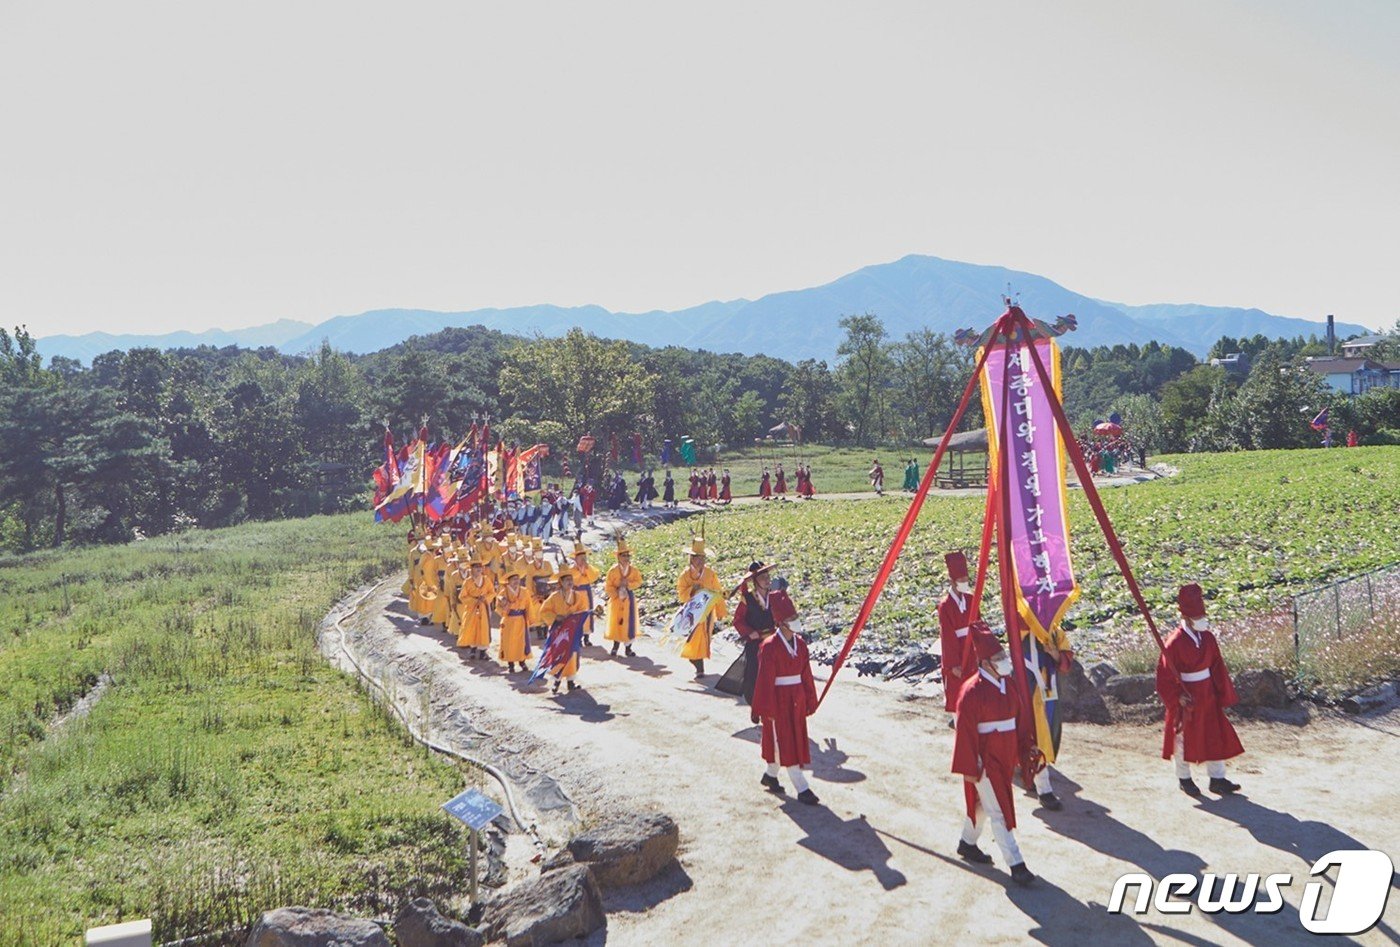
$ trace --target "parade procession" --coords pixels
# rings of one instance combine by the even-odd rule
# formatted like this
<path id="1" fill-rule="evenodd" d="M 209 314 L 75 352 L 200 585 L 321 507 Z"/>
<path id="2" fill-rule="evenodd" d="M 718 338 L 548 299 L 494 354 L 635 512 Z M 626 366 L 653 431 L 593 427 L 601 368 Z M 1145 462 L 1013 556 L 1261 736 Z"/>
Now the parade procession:
<path id="1" fill-rule="evenodd" d="M 809 781 L 818 711 L 871 616 L 918 516 L 951 437 L 977 390 L 989 428 L 990 468 L 981 533 L 943 555 L 946 591 L 927 618 L 937 630 L 947 725 L 955 732 L 952 758 L 941 767 L 962 783 L 947 820 L 956 858 L 981 869 L 995 862 L 979 843 L 988 827 L 1010 881 L 1026 887 L 1036 882 L 1016 837 L 1016 784 L 1048 813 L 1064 808 L 1057 791 L 1062 757 L 1073 767 L 1073 746 L 1064 746 L 1059 682 L 1072 671 L 1075 652 L 1063 619 L 1080 594 L 1070 559 L 1066 469 L 1074 466 L 1100 530 L 1159 650 L 1155 685 L 1166 710 L 1160 757 L 1171 762 L 1180 792 L 1200 798 L 1191 767 L 1203 764 L 1211 795 L 1228 796 L 1241 788 L 1227 777 L 1226 763 L 1245 752 L 1224 710 L 1237 701 L 1207 615 L 1206 592 L 1195 582 L 1173 590 L 1181 624 L 1162 636 L 1103 507 L 1087 462 L 1063 414 L 1057 337 L 1076 328 L 1073 315 L 1049 324 L 1031 319 L 1008 297 L 1005 313 L 983 332 L 960 331 L 957 340 L 977 353 L 957 411 L 920 478 L 917 458 L 906 465 L 904 486 L 913 499 L 819 688 L 800 611 L 802 589 L 792 589 L 779 564 L 755 559 L 738 575 L 719 576 L 705 533 L 705 507 L 727 507 L 734 499 L 729 470 L 692 469 L 685 511 L 678 510 L 671 470 L 660 495 L 637 447 L 636 516 L 648 515 L 663 494 L 663 516 L 701 515 L 689 542 L 661 560 L 637 562 L 623 526 L 599 529 L 586 470 L 595 438 L 587 434 L 577 443 L 579 475 L 567 493 L 541 479 L 540 463 L 551 451 L 543 444 L 521 449 L 490 442 L 488 422 L 474 419 L 467 437 L 455 445 L 430 442 L 426 428 L 399 450 L 386 429 L 384 463 L 376 471 L 376 519 L 408 522 L 403 600 L 418 624 L 446 637 L 469 664 L 501 664 L 520 692 L 563 698 L 588 687 L 590 664 L 636 659 L 643 638 L 667 661 L 690 663 L 696 685 L 747 705 L 763 765 L 755 789 L 783 798 L 785 778 L 799 804 L 821 805 Z M 789 485 L 780 459 L 764 467 L 754 496 L 760 503 L 784 498 Z M 670 612 L 644 616 L 637 602 L 647 582 L 675 590 Z M 722 633 L 735 646 L 726 672 L 706 672 Z M 602 476 L 610 510 L 626 504 L 622 475 Z M 813 496 L 811 464 L 797 463 L 796 495 Z M 883 470 L 877 458 L 868 476 L 875 495 L 883 495 Z M 988 578 L 1000 589 L 992 602 Z"/>

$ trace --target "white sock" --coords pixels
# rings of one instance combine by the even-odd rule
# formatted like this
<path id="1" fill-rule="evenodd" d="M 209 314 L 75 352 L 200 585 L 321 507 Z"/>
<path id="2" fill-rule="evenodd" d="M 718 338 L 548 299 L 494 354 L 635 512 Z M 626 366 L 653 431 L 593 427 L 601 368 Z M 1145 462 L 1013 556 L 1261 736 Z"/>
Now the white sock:
<path id="1" fill-rule="evenodd" d="M 1053 792 L 1050 776 L 1050 769 L 1048 765 L 1034 775 L 1034 783 L 1035 789 L 1038 795 L 1042 795 Z"/>
<path id="2" fill-rule="evenodd" d="M 802 771 L 800 766 L 790 766 L 786 768 L 788 776 L 796 792 L 800 793 L 805 792 L 809 789 L 809 785 Z"/>
<path id="3" fill-rule="evenodd" d="M 1208 761 L 1205 763 L 1208 777 L 1212 779 L 1226 779 L 1226 774 L 1225 763 L 1222 761 Z"/>
<path id="4" fill-rule="evenodd" d="M 780 768 L 778 764 L 776 762 L 767 764 L 765 773 L 768 777 L 772 777 L 776 778 L 779 774 Z"/>

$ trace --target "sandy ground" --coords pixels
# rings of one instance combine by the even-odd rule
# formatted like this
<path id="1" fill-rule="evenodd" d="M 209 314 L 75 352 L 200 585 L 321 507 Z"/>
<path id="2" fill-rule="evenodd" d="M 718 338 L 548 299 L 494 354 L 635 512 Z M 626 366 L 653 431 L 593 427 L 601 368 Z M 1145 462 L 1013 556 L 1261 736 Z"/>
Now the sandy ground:
<path id="1" fill-rule="evenodd" d="M 627 809 L 662 810 L 675 817 L 683 834 L 678 868 L 642 889 L 610 897 L 608 931 L 593 941 L 620 944 L 734 944 L 770 938 L 800 943 L 928 944 L 967 931 L 976 943 L 1116 944 L 1159 943 L 1276 945 L 1309 941 L 1296 909 L 1312 862 L 1333 849 L 1375 848 L 1400 861 L 1400 713 L 1358 720 L 1325 715 L 1306 728 L 1248 722 L 1239 727 L 1247 753 L 1231 771 L 1245 790 L 1236 798 L 1191 800 L 1177 790 L 1170 764 L 1159 759 L 1160 731 L 1157 727 L 1067 726 L 1057 785 L 1066 809 L 1053 814 L 1018 792 L 1019 841 L 1038 883 L 1027 890 L 1011 884 L 988 833 L 982 846 L 998 859 L 990 869 L 972 868 L 954 856 L 963 807 L 959 778 L 948 772 L 953 737 L 939 700 L 902 698 L 908 689 L 862 680 L 847 670 L 810 724 L 813 747 L 812 785 L 824 804 L 812 808 L 761 791 L 757 733 L 741 703 L 692 680 L 692 667 L 653 639 L 639 639 L 636 659 L 609 658 L 601 647 L 586 650 L 578 692 L 557 697 L 494 664 L 464 662 L 445 633 L 416 624 L 388 580 L 344 621 L 346 640 L 365 663 L 389 675 L 406 705 L 427 703 L 416 688 L 429 687 L 435 732 L 464 734 L 482 755 L 513 761 L 513 774 L 550 774 L 576 807 L 535 812 L 546 840 L 559 842 L 575 812 L 585 823 Z M 1137 870 L 1159 878 L 1174 872 L 1292 873 L 1287 906 L 1275 915 L 1109 915 L 1104 908 L 1117 876 Z M 1392 896 L 1381 924 L 1356 941 L 1394 944 L 1400 925 L 1400 897 Z M 738 651 L 726 645 L 706 670 L 721 672 Z M 515 870 L 529 870 L 515 845 Z"/>

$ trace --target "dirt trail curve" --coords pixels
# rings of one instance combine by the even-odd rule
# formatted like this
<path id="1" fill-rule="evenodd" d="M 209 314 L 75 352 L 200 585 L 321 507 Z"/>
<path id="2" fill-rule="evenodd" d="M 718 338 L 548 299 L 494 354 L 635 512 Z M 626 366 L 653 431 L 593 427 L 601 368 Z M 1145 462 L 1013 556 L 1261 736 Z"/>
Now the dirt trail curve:
<path id="1" fill-rule="evenodd" d="M 1156 728 L 1068 726 L 1063 757 L 1065 811 L 1046 813 L 1018 794 L 1019 837 L 1029 865 L 1043 879 L 1030 890 L 1010 885 L 1000 863 L 992 870 L 971 869 L 953 856 L 961 815 L 959 779 L 948 772 L 952 736 L 938 701 L 900 699 L 900 689 L 844 676 L 811 724 L 814 747 L 813 785 L 824 805 L 810 808 L 760 791 L 756 732 L 743 705 L 692 680 L 690 666 L 652 639 L 639 640 L 636 659 L 611 659 L 598 647 L 587 650 L 577 692 L 556 697 L 491 663 L 466 663 L 441 631 L 420 626 L 408 615 L 392 580 L 380 584 L 342 624 L 358 659 L 390 677 L 404 704 L 423 710 L 428 687 L 435 733 L 462 738 L 524 780 L 541 770 L 554 776 L 586 822 L 623 809 L 658 809 L 672 814 L 683 831 L 679 868 L 645 889 L 611 899 L 607 942 L 619 944 L 734 944 L 774 936 L 809 943 L 930 943 L 967 929 L 979 943 L 1126 944 L 1153 942 L 1279 944 L 1306 942 L 1296 908 L 1310 863 L 1335 848 L 1377 848 L 1400 861 L 1399 714 L 1363 721 L 1326 718 L 1305 729 L 1265 723 L 1241 726 L 1248 753 L 1234 770 L 1247 796 L 1194 802 L 1176 790 L 1169 765 L 1155 757 L 1161 734 Z M 1134 870 L 1160 878 L 1172 872 L 1291 872 L 1287 906 L 1279 914 L 1208 917 L 1201 914 L 1129 918 L 1104 911 L 1115 877 Z M 1400 925 L 1400 897 L 1392 897 L 1382 924 L 1357 940 L 1392 944 Z M 566 828 L 568 807 L 544 814 L 545 836 L 557 844 Z M 523 844 L 514 843 L 516 869 L 527 869 Z M 729 648 L 710 665 L 719 671 L 736 652 Z M 530 799 L 556 805 L 548 786 Z"/>

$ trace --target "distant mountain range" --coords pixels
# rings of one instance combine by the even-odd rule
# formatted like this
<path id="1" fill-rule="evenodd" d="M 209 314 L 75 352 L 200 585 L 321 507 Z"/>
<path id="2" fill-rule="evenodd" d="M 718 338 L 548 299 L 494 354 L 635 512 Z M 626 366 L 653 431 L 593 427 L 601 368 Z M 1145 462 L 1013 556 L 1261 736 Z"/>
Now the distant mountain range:
<path id="1" fill-rule="evenodd" d="M 1123 305 L 1080 295 L 1046 278 L 1010 269 L 911 255 L 891 263 L 868 266 L 822 286 L 767 295 L 755 300 L 716 301 L 677 311 L 616 313 L 597 306 L 563 307 L 548 305 L 453 312 L 406 309 L 377 310 L 332 318 L 315 325 L 290 319 L 246 329 L 146 336 L 99 333 L 39 338 L 38 347 L 45 357 L 66 356 L 86 362 L 106 351 L 144 346 L 170 348 L 206 345 L 274 346 L 286 353 L 304 353 L 328 340 L 335 349 L 356 353 L 374 352 L 410 338 L 452 327 L 479 325 L 507 332 L 555 336 L 577 325 L 601 337 L 623 338 L 653 346 L 676 345 L 719 352 L 762 353 L 794 360 L 806 358 L 833 359 L 843 333 L 838 324 L 843 315 L 873 312 L 881 317 L 892 339 L 924 326 L 945 333 L 988 324 L 1001 310 L 1001 296 L 1009 283 L 1029 315 L 1049 321 L 1062 314 L 1075 313 L 1079 327 L 1064 343 L 1083 347 L 1156 341 L 1185 348 L 1202 357 L 1220 336 L 1294 337 L 1325 333 L 1325 322 L 1277 316 L 1260 310 L 1187 304 Z M 1373 331 L 1361 325 L 1337 323 L 1338 338 Z"/>

